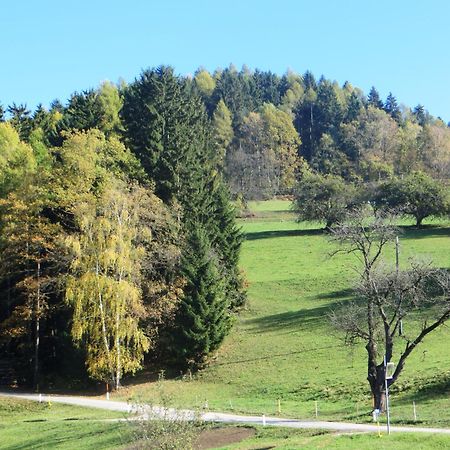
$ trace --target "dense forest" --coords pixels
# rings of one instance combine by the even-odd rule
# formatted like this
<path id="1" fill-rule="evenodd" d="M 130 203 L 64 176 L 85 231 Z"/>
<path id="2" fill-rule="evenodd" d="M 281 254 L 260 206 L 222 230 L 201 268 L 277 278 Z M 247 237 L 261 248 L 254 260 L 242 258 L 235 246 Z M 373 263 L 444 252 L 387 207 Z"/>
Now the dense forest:
<path id="1" fill-rule="evenodd" d="M 245 301 L 245 279 L 238 267 L 241 234 L 235 220 L 249 200 L 291 195 L 300 220 L 323 220 L 328 227 L 340 220 L 343 213 L 357 203 L 370 202 L 377 208 L 396 208 L 420 222 L 429 215 L 448 214 L 448 181 L 450 177 L 450 129 L 441 119 L 432 117 L 421 104 L 412 109 L 399 104 L 392 93 L 383 101 L 374 87 L 367 95 L 347 82 L 342 86 L 323 77 L 317 80 L 311 72 L 300 75 L 289 71 L 281 77 L 273 73 L 231 67 L 211 73 L 200 68 L 193 77 L 177 76 L 169 66 L 146 70 L 132 83 L 102 83 L 98 88 L 74 93 L 65 105 L 56 99 L 47 110 L 40 104 L 33 113 L 24 105 L 0 106 L 0 351 L 19 383 L 43 386 L 70 378 L 71 384 L 84 383 L 88 377 L 120 386 L 121 378 L 155 362 L 191 371 L 204 365 L 220 345 Z"/>

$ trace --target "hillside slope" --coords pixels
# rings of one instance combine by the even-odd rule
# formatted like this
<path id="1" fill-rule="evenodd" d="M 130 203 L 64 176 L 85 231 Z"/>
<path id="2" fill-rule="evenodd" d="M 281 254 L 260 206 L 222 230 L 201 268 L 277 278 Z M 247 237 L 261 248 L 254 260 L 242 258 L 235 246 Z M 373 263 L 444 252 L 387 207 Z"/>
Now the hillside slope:
<path id="1" fill-rule="evenodd" d="M 277 414 L 279 399 L 282 415 L 307 419 L 315 416 L 316 404 L 319 418 L 366 421 L 370 419 L 371 401 L 366 380 L 366 355 L 362 344 L 352 349 L 344 347 L 339 335 L 330 327 L 327 315 L 331 309 L 340 307 L 351 296 L 351 288 L 356 278 L 357 261 L 349 255 L 328 256 L 333 246 L 319 228 L 319 224 L 297 224 L 289 209 L 288 201 L 271 201 L 251 205 L 255 216 L 241 222 L 246 238 L 243 246 L 241 265 L 246 272 L 249 284 L 249 302 L 246 310 L 241 313 L 232 332 L 209 367 L 194 376 L 186 375 L 156 383 L 135 384 L 117 395 L 156 402 L 162 392 L 178 406 L 203 407 L 207 404 L 209 409 L 263 414 Z M 408 362 L 406 368 L 393 392 L 392 405 L 393 422 L 405 423 L 412 420 L 412 402 L 416 401 L 418 420 L 426 424 L 449 425 L 450 421 L 448 393 L 450 389 L 450 352 L 447 344 L 450 333 L 446 327 L 427 339 Z M 412 256 L 430 257 L 436 266 L 450 267 L 450 228 L 448 223 L 435 224 L 420 231 L 407 226 L 401 238 L 401 257 L 404 264 Z M 393 261 L 394 249 L 385 259 Z"/>

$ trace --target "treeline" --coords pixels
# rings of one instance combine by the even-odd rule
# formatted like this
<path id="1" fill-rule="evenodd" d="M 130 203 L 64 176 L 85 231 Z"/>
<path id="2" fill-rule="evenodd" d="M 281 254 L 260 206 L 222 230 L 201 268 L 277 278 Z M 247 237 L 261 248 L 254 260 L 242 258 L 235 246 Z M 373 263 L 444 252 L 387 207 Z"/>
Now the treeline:
<path id="1" fill-rule="evenodd" d="M 33 113 L 17 103 L 0 110 L 0 351 L 12 361 L 21 380 L 35 383 L 59 376 L 83 377 L 84 366 L 92 378 L 119 384 L 123 373 L 133 373 L 150 357 L 185 368 L 201 366 L 218 347 L 232 325 L 233 315 L 245 302 L 244 280 L 237 267 L 241 238 L 231 200 L 244 207 L 247 201 L 281 195 L 294 196 L 301 220 L 319 219 L 330 225 L 355 204 L 368 201 L 384 207 L 402 207 L 405 214 L 415 215 L 418 225 L 427 215 L 443 212 L 448 204 L 440 199 L 450 175 L 450 130 L 441 119 L 432 117 L 421 104 L 412 109 L 399 105 L 392 93 L 383 101 L 374 87 L 368 95 L 347 82 L 342 86 L 323 77 L 317 80 L 311 72 L 300 75 L 289 71 L 281 77 L 273 73 L 231 67 L 211 73 L 200 68 L 193 77 L 177 76 L 168 66 L 145 71 L 131 84 L 106 82 L 97 88 L 74 93 L 65 105 L 56 99 L 47 110 L 40 104 Z M 433 197 L 418 194 L 432 210 L 411 212 L 418 199 L 411 194 L 418 185 Z"/>
<path id="2" fill-rule="evenodd" d="M 260 199 L 282 194 L 292 194 L 295 184 L 305 170 L 324 175 L 339 176 L 348 183 L 376 183 L 404 176 L 414 171 L 423 172 L 435 179 L 447 181 L 450 177 L 450 128 L 439 118 L 435 118 L 421 105 L 411 108 L 399 104 L 391 92 L 384 101 L 374 86 L 368 94 L 346 82 L 341 86 L 323 77 L 317 80 L 311 72 L 300 75 L 290 72 L 280 77 L 270 72 L 250 71 L 244 67 L 240 72 L 231 67 L 211 74 L 199 69 L 193 80 L 194 86 L 200 91 L 211 117 L 217 152 L 223 156 L 223 170 L 234 195 L 249 199 Z"/>
<path id="3" fill-rule="evenodd" d="M 216 350 L 231 327 L 233 315 L 245 301 L 245 292 L 238 264 L 241 235 L 235 223 L 235 214 L 227 188 L 217 167 L 217 158 L 211 140 L 208 117 L 201 99 L 193 90 L 190 81 L 174 75 L 172 69 L 164 67 L 146 71 L 129 86 L 116 86 L 107 82 L 95 90 L 74 94 L 65 106 L 55 101 L 48 111 L 39 106 L 32 116 L 23 106 L 10 106 L 8 121 L 0 123 L 0 347 L 2 358 L 10 361 L 20 382 L 41 385 L 62 377 L 78 380 L 83 378 L 85 366 L 90 377 L 119 386 L 123 374 L 135 372 L 151 356 L 182 368 L 195 368 L 202 365 L 210 354 Z"/>

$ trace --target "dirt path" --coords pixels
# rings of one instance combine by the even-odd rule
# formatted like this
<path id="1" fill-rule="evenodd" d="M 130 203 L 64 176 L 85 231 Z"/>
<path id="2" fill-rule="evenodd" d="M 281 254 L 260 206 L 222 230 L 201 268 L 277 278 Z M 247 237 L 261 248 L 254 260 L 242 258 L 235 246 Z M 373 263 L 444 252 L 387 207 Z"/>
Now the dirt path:
<path id="1" fill-rule="evenodd" d="M 180 410 L 146 406 L 136 407 L 130 403 L 110 400 L 103 400 L 84 397 L 67 396 L 40 394 L 28 394 L 4 392 L 0 392 L 0 396 L 11 397 L 35 401 L 39 401 L 61 403 L 75 405 L 85 407 L 90 407 L 127 413 L 139 413 L 145 417 L 147 416 L 164 418 L 168 416 L 182 418 L 188 420 L 195 417 L 195 412 L 188 410 Z M 322 429 L 346 432 L 378 432 L 380 428 L 376 425 L 347 423 L 343 422 L 309 421 L 273 417 L 251 416 L 214 412 L 201 413 L 201 419 L 210 422 L 262 425 L 306 429 Z M 417 427 L 391 426 L 391 432 L 433 433 L 450 434 L 450 429 Z"/>

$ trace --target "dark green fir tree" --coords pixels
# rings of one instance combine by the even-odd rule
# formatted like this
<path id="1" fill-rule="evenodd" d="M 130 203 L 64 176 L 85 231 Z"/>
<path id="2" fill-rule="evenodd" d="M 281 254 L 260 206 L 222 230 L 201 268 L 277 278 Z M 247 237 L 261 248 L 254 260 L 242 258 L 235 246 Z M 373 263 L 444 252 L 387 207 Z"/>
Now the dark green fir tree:
<path id="1" fill-rule="evenodd" d="M 392 118 L 398 122 L 402 121 L 401 120 L 401 112 L 396 99 L 394 95 L 390 92 L 387 97 L 384 107 L 385 112 L 389 114 Z"/>
<path id="2" fill-rule="evenodd" d="M 380 109 L 383 109 L 384 106 L 379 94 L 377 90 L 373 85 L 369 93 L 367 101 L 368 101 L 368 105 L 370 105 Z"/>
<path id="3" fill-rule="evenodd" d="M 182 259 L 182 270 L 186 283 L 183 296 L 176 320 L 176 327 L 173 333 L 174 352 L 178 355 L 177 361 L 184 366 L 197 367 L 202 365 L 210 353 L 217 350 L 230 328 L 231 318 L 226 298 L 225 285 L 222 278 L 217 257 L 201 224 L 192 222 L 192 227 L 187 237 L 187 244 Z"/>

